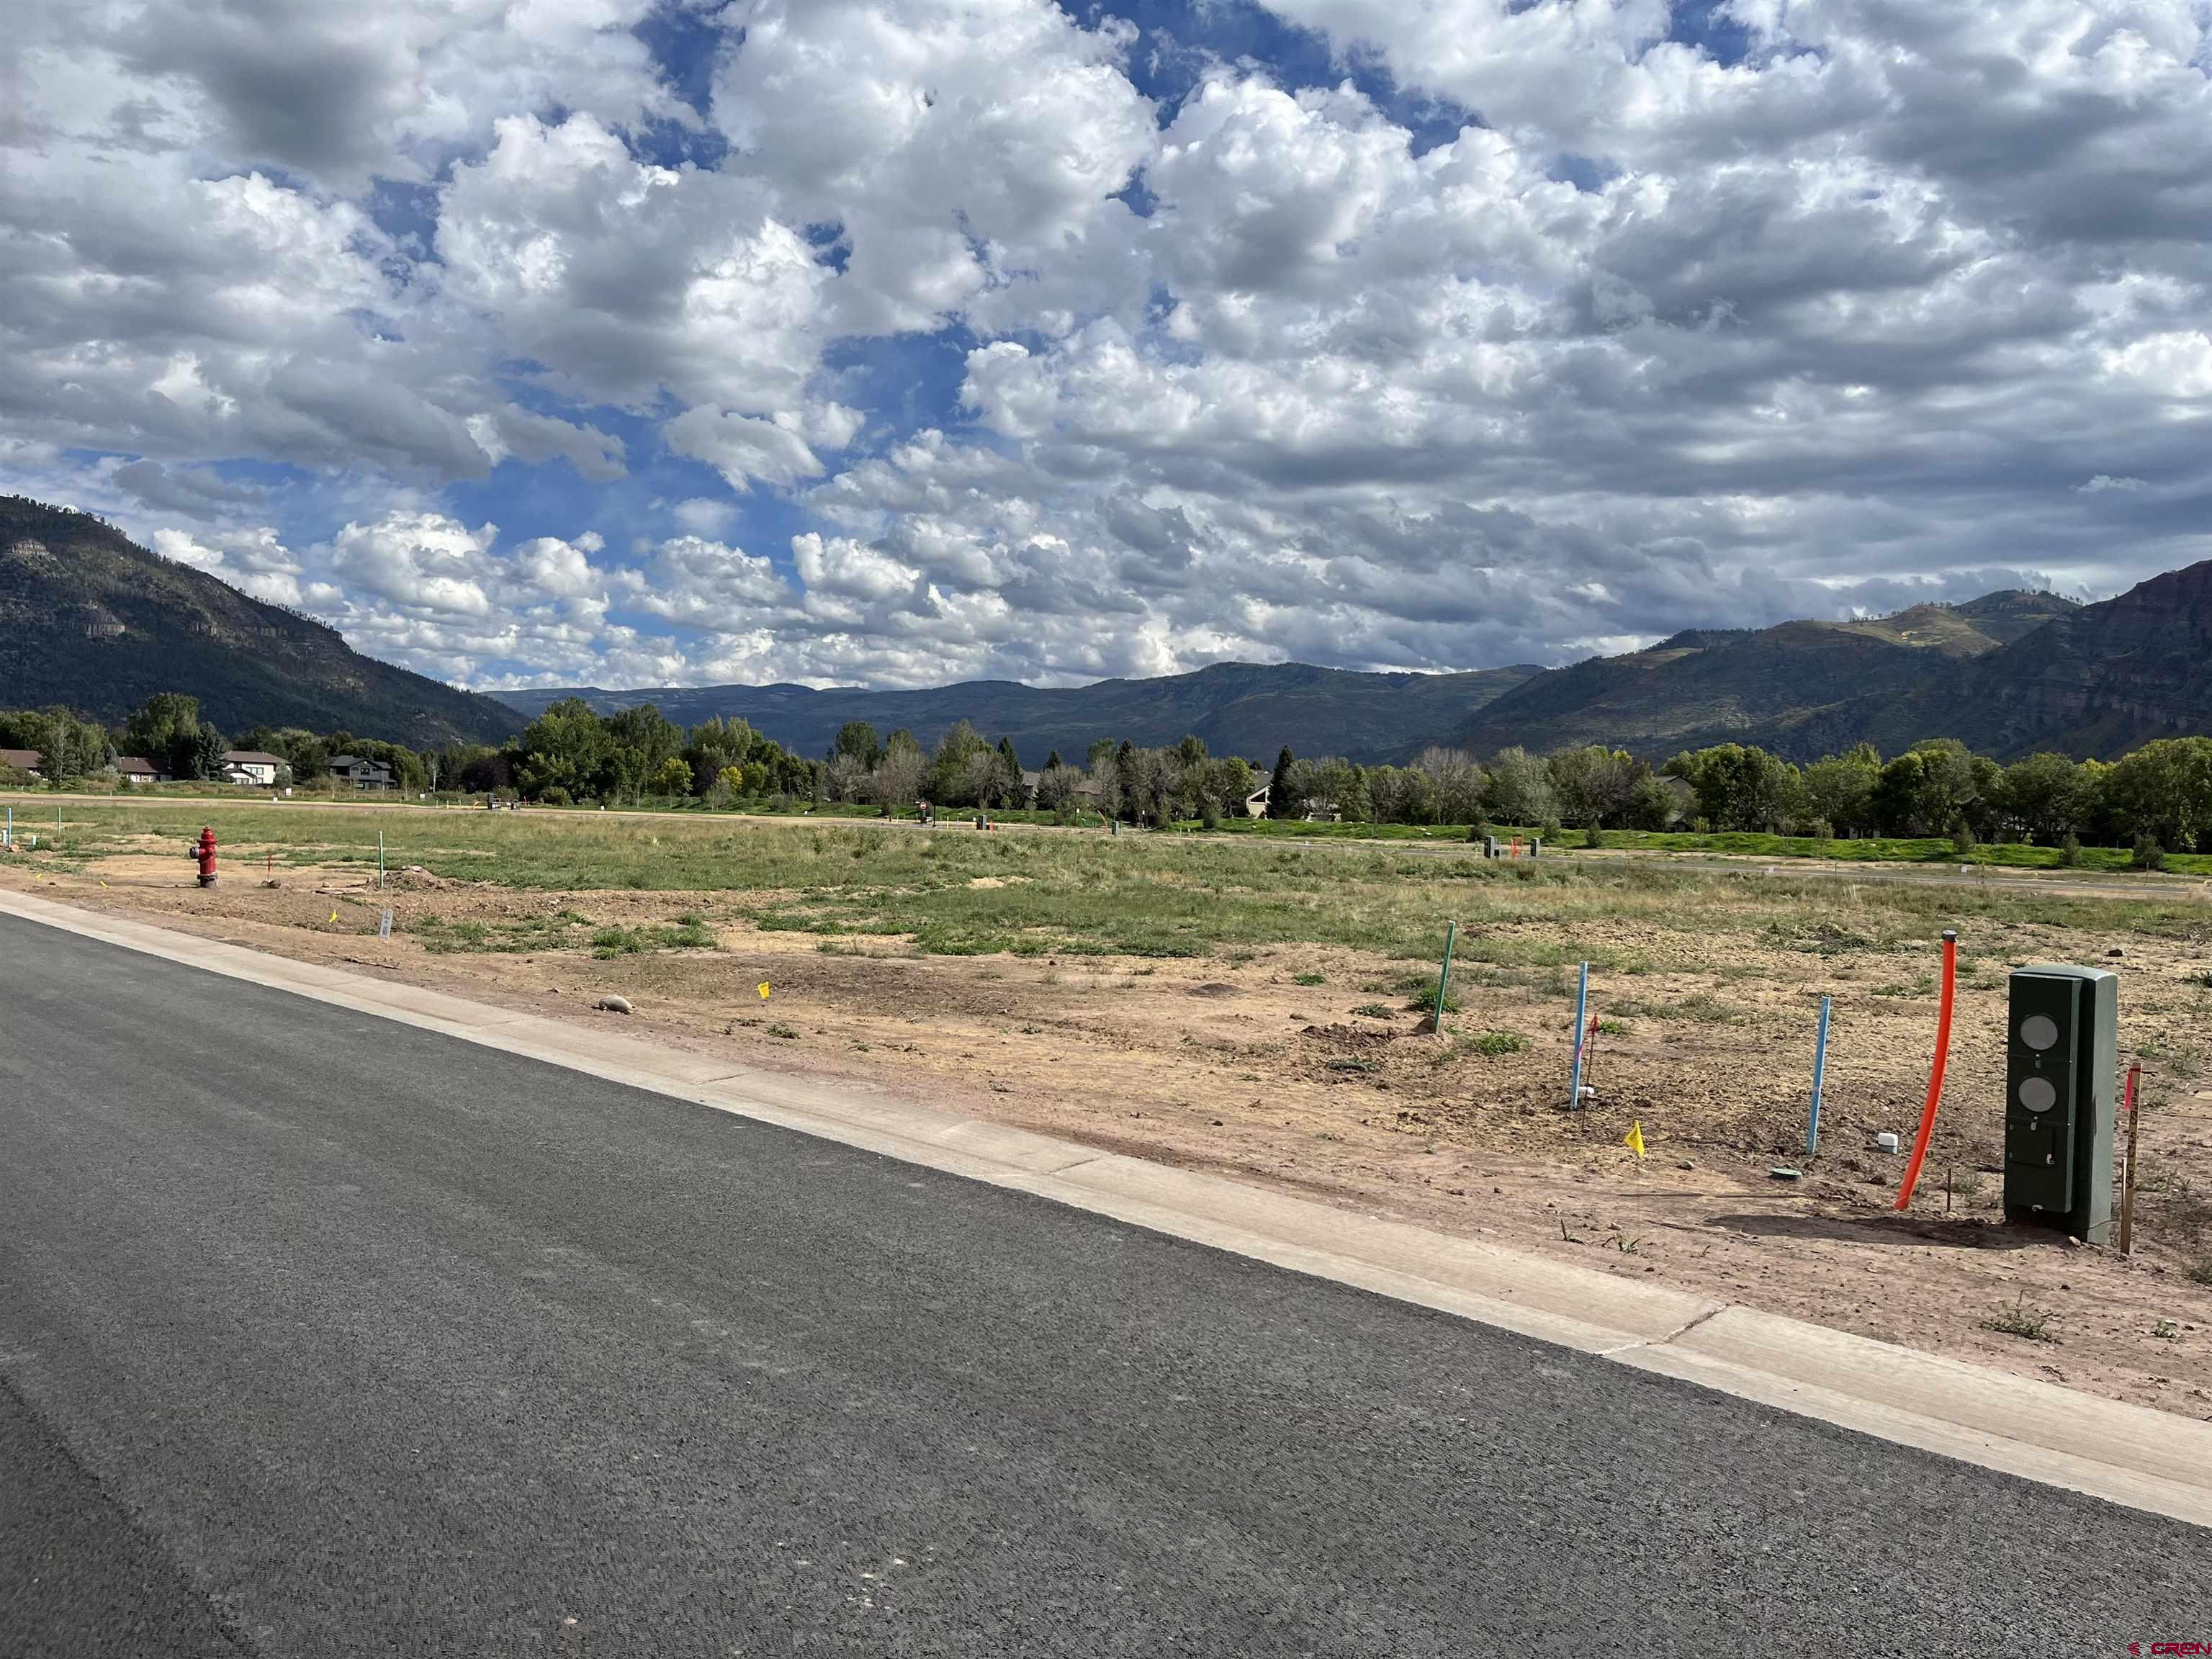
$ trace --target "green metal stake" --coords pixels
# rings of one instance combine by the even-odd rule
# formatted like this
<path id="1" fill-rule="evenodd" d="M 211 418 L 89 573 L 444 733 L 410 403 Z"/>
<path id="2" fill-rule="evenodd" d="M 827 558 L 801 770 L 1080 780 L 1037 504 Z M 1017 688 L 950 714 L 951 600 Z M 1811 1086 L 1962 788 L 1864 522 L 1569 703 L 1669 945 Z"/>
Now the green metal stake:
<path id="1" fill-rule="evenodd" d="M 1443 1017 L 1445 1012 L 1453 949 L 1455 939 L 1456 922 L 1449 921 L 1447 933 L 1432 1016 L 1431 1030 L 1442 1036 Z"/>
<path id="2" fill-rule="evenodd" d="M 386 886 L 386 856 L 384 831 L 379 830 L 379 890 L 383 890 Z"/>

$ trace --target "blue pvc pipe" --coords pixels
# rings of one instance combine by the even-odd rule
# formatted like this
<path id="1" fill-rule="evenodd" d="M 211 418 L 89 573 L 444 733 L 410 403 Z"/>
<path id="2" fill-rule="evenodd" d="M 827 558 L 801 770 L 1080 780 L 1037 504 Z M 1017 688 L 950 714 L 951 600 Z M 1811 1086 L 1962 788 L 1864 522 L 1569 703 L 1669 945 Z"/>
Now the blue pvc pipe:
<path id="1" fill-rule="evenodd" d="M 1820 1116 L 1825 1075 L 1825 1066 L 1830 1026 L 1832 1000 L 1824 994 L 1821 1004 L 1814 1073 L 1807 1146 L 1808 1158 L 1816 1154 Z"/>
<path id="2" fill-rule="evenodd" d="M 1585 961 L 1581 966 L 1575 1033 L 1572 1089 L 1571 1109 L 1579 1109 L 1582 1104 L 1582 1081 L 1583 1072 L 1589 976 L 1589 963 Z"/>

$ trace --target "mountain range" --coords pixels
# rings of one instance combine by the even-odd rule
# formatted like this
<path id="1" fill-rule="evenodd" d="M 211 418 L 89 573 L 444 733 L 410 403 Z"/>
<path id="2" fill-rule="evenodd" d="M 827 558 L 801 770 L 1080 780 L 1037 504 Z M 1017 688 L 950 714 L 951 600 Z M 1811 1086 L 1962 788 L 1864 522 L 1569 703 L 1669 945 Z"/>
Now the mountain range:
<path id="1" fill-rule="evenodd" d="M 916 691 L 815 690 L 796 685 L 544 690 L 499 694 L 526 715 L 572 695 L 605 712 L 649 701 L 687 724 L 716 714 L 740 717 L 802 753 L 823 753 L 842 722 L 865 719 L 883 732 L 904 726 L 927 744 L 963 717 L 992 737 L 1010 736 L 1031 765 L 1052 748 L 1073 761 L 1100 738 L 1161 745 L 1194 732 L 1212 749 L 1267 763 L 1284 743 L 1302 754 L 1340 753 L 1363 763 L 1402 763 L 1433 743 L 1487 754 L 1516 744 L 1540 753 L 1591 742 L 1629 749 L 1656 762 L 1686 749 L 1728 741 L 1753 743 L 1801 763 L 1870 739 L 1887 755 L 1931 737 L 1954 737 L 2002 759 L 2045 749 L 2111 757 L 2155 738 L 2212 730 L 2212 561 L 2154 578 L 2115 599 L 2087 605 L 2054 593 L 2008 589 L 1957 605 L 1923 604 L 1885 617 L 1793 621 L 1759 629 L 1689 629 L 1638 652 L 1547 669 L 1525 665 L 1450 675 L 1375 674 L 1288 665 L 1227 664 L 1160 678 L 1048 690 L 1006 682 L 976 682 Z"/>
<path id="2" fill-rule="evenodd" d="M 1656 757 L 1725 741 L 1750 741 L 1797 760 L 1817 758 L 1823 738 L 1845 748 L 1887 715 L 1903 701 L 2082 609 L 2076 603 L 2051 593 L 2006 590 L 1956 605 L 1923 605 L 1881 618 L 1786 622 L 1764 629 L 1685 631 L 1635 653 L 1589 659 L 1538 675 L 1482 708 L 1449 734 L 1451 744 L 1486 755 L 1515 743 L 1540 753 L 1596 742 Z M 1929 735 L 1954 735 L 1932 726 L 1887 746 L 1898 750 Z"/>
<path id="3" fill-rule="evenodd" d="M 1178 675 L 1055 689 L 985 680 L 916 690 L 817 690 L 795 685 L 544 689 L 478 696 L 359 654 L 327 625 L 244 595 L 210 574 L 149 553 L 99 518 L 12 496 L 0 498 L 0 707 L 64 706 L 114 724 L 158 690 L 197 694 L 209 718 L 234 734 L 254 725 L 295 725 L 412 744 L 504 740 L 556 699 L 578 696 L 604 713 L 651 701 L 680 724 L 736 715 L 801 754 L 821 755 L 848 720 L 909 731 L 927 745 L 963 718 L 1036 766 L 1054 749 L 1074 763 L 1102 738 L 1161 746 L 1194 732 L 1213 750 L 1270 763 L 1279 747 L 1372 763 L 1403 762 L 1433 743 L 1489 753 L 1516 744 L 1540 752 L 1591 742 L 1626 748 L 1653 759 L 1717 741 L 1752 742 L 1801 762 L 1867 740 L 1890 754 L 1929 737 L 1952 737 L 2002 759 L 2045 749 L 2110 758 L 2155 738 L 2212 731 L 2212 561 L 2157 576 L 2114 599 L 2086 605 L 2050 592 L 2000 591 L 1960 605 L 1921 605 L 1888 617 L 1680 632 L 1644 650 L 1548 669 L 1526 665 L 1431 676 L 1231 662 Z"/>
<path id="4" fill-rule="evenodd" d="M 198 696 L 204 717 L 233 735 L 259 724 L 350 732 L 422 748 L 458 740 L 499 741 L 521 723 L 503 704 L 357 653 L 330 626 L 245 595 L 210 574 L 148 552 L 100 518 L 15 496 L 0 496 L 0 708 L 67 706 L 81 715 L 118 726 L 155 693 L 180 690 Z"/>
<path id="5" fill-rule="evenodd" d="M 1010 737 L 1024 764 L 1040 765 L 1051 750 L 1079 765 L 1092 741 L 1127 739 L 1144 747 L 1165 746 L 1194 732 L 1213 753 L 1272 757 L 1285 742 L 1304 753 L 1377 757 L 1404 749 L 1407 733 L 1437 733 L 1543 670 L 1529 665 L 1442 675 L 1362 672 L 1305 665 L 1228 663 L 1184 674 L 1142 680 L 1113 679 L 1074 688 L 1036 688 L 1010 681 L 969 682 L 920 690 L 814 690 L 794 684 L 609 690 L 595 688 L 500 693 L 502 699 L 530 716 L 559 698 L 579 696 L 603 714 L 650 702 L 677 722 L 690 726 L 714 715 L 738 717 L 800 754 L 823 755 L 846 721 L 868 720 L 882 735 L 903 727 L 930 747 L 957 720 L 967 720 L 994 739 Z"/>

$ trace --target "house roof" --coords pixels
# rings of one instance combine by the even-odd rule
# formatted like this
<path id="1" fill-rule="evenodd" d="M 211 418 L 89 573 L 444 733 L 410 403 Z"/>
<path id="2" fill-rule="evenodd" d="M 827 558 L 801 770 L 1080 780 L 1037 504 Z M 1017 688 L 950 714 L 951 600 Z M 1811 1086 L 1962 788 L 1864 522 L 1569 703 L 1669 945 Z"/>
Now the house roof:
<path id="1" fill-rule="evenodd" d="M 262 751 L 234 750 L 225 752 L 222 757 L 224 762 L 235 764 L 284 765 L 289 763 L 282 757 Z"/>
<path id="2" fill-rule="evenodd" d="M 38 750 L 16 749 L 0 749 L 0 764 L 22 770 L 35 770 L 40 766 L 43 753 Z"/>
<path id="3" fill-rule="evenodd" d="M 118 756 L 114 763 L 115 769 L 120 774 L 154 775 L 158 770 L 143 757 L 123 756 Z"/>

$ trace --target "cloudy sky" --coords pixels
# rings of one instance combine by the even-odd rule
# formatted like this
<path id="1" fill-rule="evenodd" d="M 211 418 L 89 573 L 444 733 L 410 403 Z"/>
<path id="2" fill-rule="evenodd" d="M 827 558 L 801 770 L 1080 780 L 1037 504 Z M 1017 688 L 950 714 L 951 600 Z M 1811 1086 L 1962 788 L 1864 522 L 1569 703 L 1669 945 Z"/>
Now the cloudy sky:
<path id="1" fill-rule="evenodd" d="M 1425 670 L 1559 660 L 1702 624 L 1749 624 L 2033 585 L 2099 596 L 2212 552 L 2212 6 L 2204 0 L 14 0 L 0 70 L 0 488 L 99 510 L 156 550 L 337 623 L 362 650 L 477 686 L 770 680 L 906 686 L 985 676 L 1061 683 L 1252 659 Z"/>

